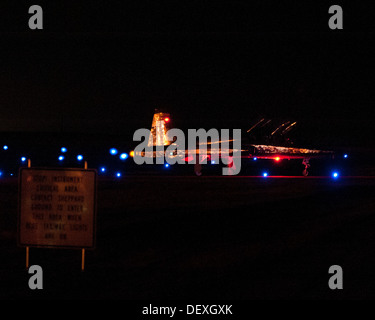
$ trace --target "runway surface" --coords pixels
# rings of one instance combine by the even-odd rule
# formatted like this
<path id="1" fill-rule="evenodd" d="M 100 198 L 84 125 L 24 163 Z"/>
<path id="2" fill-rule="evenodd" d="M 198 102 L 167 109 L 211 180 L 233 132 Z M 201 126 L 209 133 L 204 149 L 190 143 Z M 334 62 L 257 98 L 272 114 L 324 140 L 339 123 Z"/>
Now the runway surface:
<path id="1" fill-rule="evenodd" d="M 25 269 L 25 249 L 17 246 L 16 240 L 17 222 L 17 179 L 0 181 L 0 298 L 55 299 L 175 299 L 226 299 L 235 300 L 258 299 L 320 299 L 356 299 L 375 298 L 375 218 L 374 177 L 340 177 L 336 179 L 329 177 L 274 177 L 172 176 L 155 175 L 151 176 L 125 176 L 121 179 L 98 179 L 97 248 L 86 252 L 86 271 L 80 272 L 81 256 L 80 250 L 48 249 L 30 248 L 30 264 L 42 265 L 44 274 L 44 290 L 31 291 L 28 286 L 29 276 Z M 328 286 L 330 265 L 340 265 L 344 272 L 344 289 L 332 291 Z"/>

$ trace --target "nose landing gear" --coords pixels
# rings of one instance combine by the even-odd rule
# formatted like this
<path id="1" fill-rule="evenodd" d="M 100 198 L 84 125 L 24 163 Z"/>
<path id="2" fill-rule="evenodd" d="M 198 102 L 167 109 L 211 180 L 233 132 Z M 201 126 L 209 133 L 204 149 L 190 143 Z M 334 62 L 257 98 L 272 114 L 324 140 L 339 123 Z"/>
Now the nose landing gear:
<path id="1" fill-rule="evenodd" d="M 304 177 L 305 176 L 308 176 L 309 172 L 308 171 L 309 166 L 310 168 L 309 160 L 311 159 L 307 158 L 304 158 L 302 162 L 302 163 L 305 167 L 305 168 L 302 173 Z"/>

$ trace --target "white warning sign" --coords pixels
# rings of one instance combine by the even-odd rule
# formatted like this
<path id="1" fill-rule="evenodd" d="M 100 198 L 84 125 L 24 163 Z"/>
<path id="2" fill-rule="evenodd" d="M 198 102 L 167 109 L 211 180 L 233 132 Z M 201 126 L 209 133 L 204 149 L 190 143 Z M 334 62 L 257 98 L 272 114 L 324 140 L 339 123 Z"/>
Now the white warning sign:
<path id="1" fill-rule="evenodd" d="M 20 246 L 40 247 L 85 248 L 91 248 L 95 247 L 96 223 L 96 184 L 97 174 L 95 170 L 71 169 L 21 168 L 20 173 L 18 235 L 18 242 Z"/>

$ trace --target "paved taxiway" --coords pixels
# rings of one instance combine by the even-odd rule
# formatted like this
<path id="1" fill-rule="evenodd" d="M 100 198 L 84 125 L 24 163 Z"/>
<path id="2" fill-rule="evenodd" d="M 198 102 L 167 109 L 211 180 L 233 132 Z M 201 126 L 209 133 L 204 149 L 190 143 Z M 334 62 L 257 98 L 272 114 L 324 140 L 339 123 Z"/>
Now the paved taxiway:
<path id="1" fill-rule="evenodd" d="M 173 176 L 154 175 L 150 176 L 124 176 L 119 180 L 99 179 L 98 187 L 97 248 L 86 253 L 86 272 L 80 273 L 80 250 L 30 249 L 30 263 L 43 266 L 45 290 L 34 292 L 26 286 L 29 276 L 24 269 L 25 249 L 16 246 L 17 212 L 17 180 L 0 181 L 0 298 L 85 298 L 164 299 L 193 298 L 198 299 L 221 298 L 225 299 L 278 298 L 375 298 L 375 220 L 374 177 L 343 177 L 275 178 L 271 177 Z M 328 289 L 329 267 L 336 264 L 344 269 L 344 290 L 332 291 Z"/>

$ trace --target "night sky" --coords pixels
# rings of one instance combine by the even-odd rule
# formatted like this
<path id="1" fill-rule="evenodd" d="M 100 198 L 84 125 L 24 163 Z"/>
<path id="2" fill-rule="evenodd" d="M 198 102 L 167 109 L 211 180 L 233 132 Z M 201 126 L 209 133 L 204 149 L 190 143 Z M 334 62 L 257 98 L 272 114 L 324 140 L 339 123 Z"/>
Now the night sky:
<path id="1" fill-rule="evenodd" d="M 370 24 L 372 17 L 370 8 L 344 5 L 344 31 L 331 31 L 328 27 L 328 4 L 301 3 L 294 1 L 277 5 L 265 2 L 259 4 L 235 1 L 217 3 L 206 1 L 189 1 L 159 5 L 148 0 L 120 6 L 121 2 L 91 1 L 89 5 L 57 1 L 52 4 L 38 2 L 44 8 L 44 30 L 32 31 L 28 29 L 28 8 L 32 3 L 4 4 L 0 10 L 2 15 L 0 39 L 0 131 L 28 131 L 97 132 L 131 134 L 134 129 L 150 126 L 154 107 L 171 113 L 176 126 L 182 128 L 248 128 L 261 116 L 300 120 L 307 125 L 320 141 L 326 136 L 336 136 L 338 145 L 370 145 L 373 140 L 374 98 L 374 29 Z"/>

